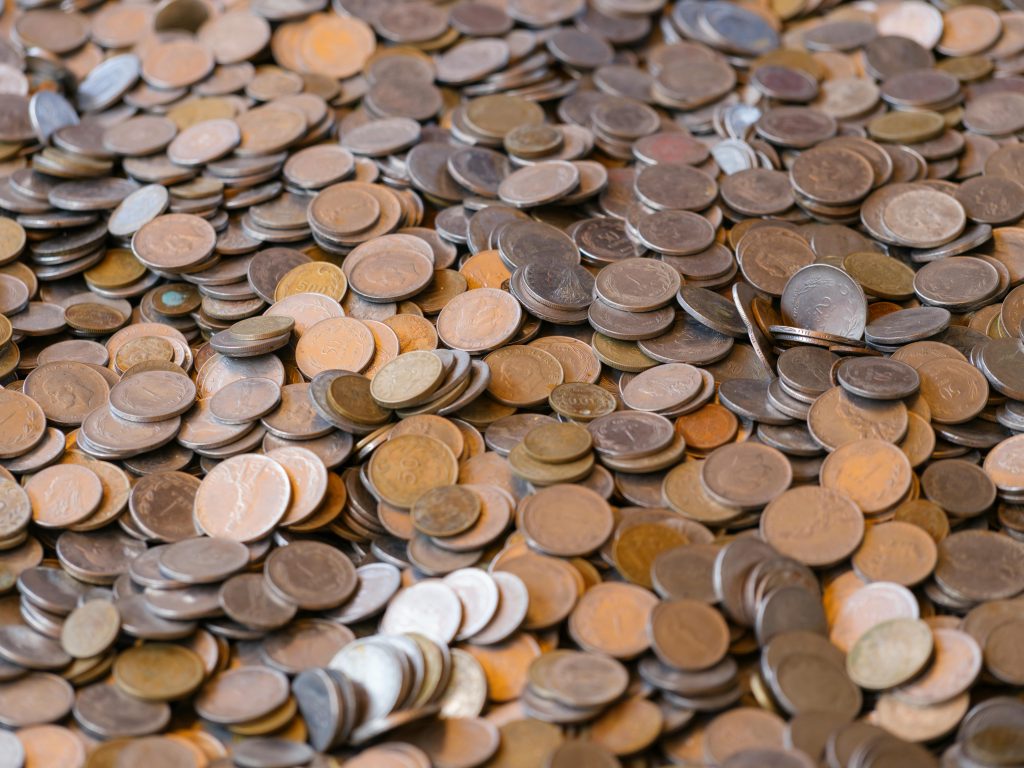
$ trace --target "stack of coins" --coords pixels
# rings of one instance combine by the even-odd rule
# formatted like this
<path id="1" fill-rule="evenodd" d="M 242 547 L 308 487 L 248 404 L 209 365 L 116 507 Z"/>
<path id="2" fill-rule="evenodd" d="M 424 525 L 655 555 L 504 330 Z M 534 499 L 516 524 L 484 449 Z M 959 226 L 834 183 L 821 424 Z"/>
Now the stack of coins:
<path id="1" fill-rule="evenodd" d="M 230 327 L 211 336 L 210 345 L 217 353 L 230 358 L 241 358 L 258 356 L 272 352 L 288 344 L 294 324 L 293 318 L 278 316 L 261 316 L 241 320 Z"/>
<path id="2" fill-rule="evenodd" d="M 513 473 L 537 487 L 556 484 L 581 481 L 591 476 L 595 466 L 592 434 L 582 427 L 569 423 L 550 422 L 532 427 L 522 436 L 522 440 L 508 453 L 508 460 Z"/>

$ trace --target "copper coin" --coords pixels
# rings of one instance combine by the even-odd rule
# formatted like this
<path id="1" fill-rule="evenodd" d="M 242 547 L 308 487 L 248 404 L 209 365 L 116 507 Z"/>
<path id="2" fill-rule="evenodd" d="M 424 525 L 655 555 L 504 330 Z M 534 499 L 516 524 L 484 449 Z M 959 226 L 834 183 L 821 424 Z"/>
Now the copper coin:
<path id="1" fill-rule="evenodd" d="M 248 455 L 229 459 L 218 466 L 208 479 L 201 484 L 195 499 L 197 523 L 204 532 L 245 542 L 255 540 L 269 533 L 284 517 L 291 497 L 291 490 L 287 473 L 277 462 L 270 458 Z M 248 503 L 253 499 L 259 499 L 258 516 Z M 250 487 L 258 490 L 256 496 L 251 495 Z"/>

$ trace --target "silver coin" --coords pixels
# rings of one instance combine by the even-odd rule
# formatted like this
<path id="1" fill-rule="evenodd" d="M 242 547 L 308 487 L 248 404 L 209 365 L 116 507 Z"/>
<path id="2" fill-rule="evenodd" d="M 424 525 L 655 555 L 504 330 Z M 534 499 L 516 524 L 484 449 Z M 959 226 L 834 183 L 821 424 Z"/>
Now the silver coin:
<path id="1" fill-rule="evenodd" d="M 52 135 L 62 128 L 78 124 L 79 118 L 73 106 L 61 95 L 52 91 L 38 91 L 29 102 L 29 117 L 36 134 L 42 144 L 49 144 Z"/>
<path id="2" fill-rule="evenodd" d="M 862 288 L 843 270 L 824 264 L 812 264 L 797 271 L 787 282 L 782 294 L 781 305 L 783 317 L 788 324 L 808 330 L 824 332 L 850 339 L 859 339 L 863 336 L 867 317 L 867 303 Z"/>

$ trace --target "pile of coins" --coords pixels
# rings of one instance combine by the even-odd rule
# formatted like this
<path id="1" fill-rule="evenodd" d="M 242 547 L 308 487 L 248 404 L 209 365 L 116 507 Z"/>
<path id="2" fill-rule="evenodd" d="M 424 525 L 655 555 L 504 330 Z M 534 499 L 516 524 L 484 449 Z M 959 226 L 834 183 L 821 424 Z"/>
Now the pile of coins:
<path id="1" fill-rule="evenodd" d="M 1024 764 L 1024 152 L 1024 13 L 1010 3 L 669 0 L 262 0 L 233 4 L 16 1 L 0 21 L 0 567 L 0 768 L 478 768 L 811 768 L 981 768 Z"/>

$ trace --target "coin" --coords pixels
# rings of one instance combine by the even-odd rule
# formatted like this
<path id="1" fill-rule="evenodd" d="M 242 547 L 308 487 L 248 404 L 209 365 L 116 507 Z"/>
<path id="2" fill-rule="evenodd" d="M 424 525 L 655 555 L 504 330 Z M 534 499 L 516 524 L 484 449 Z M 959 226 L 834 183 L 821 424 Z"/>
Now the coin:
<path id="1" fill-rule="evenodd" d="M 288 475 L 280 464 L 269 458 L 247 455 L 228 459 L 218 466 L 207 482 L 201 483 L 195 499 L 197 525 L 205 532 L 244 542 L 261 538 L 285 516 L 291 496 Z M 259 500 L 258 514 L 249 505 L 252 500 Z"/>
<path id="2" fill-rule="evenodd" d="M 85 748 L 71 731 L 63 727 L 52 725 L 39 725 L 19 730 L 17 737 L 18 747 L 12 751 L 12 756 L 17 757 L 27 764 L 37 762 L 41 764 L 52 763 L 59 765 L 82 765 L 86 759 Z"/>
<path id="3" fill-rule="evenodd" d="M 38 526 L 63 528 L 82 522 L 97 510 L 102 499 L 103 490 L 101 482 L 95 473 L 84 466 L 67 465 L 49 467 L 34 475 L 25 487 L 33 512 L 33 518 Z"/>
<path id="4" fill-rule="evenodd" d="M 835 450 L 822 465 L 822 486 L 845 492 L 867 514 L 879 513 L 899 502 L 910 486 L 912 471 L 904 454 L 896 447 L 875 439 L 864 439 L 849 443 Z M 881 475 L 874 475 L 870 468 L 883 464 L 892 470 Z"/>
<path id="5" fill-rule="evenodd" d="M 709 454 L 701 469 L 701 483 L 705 490 L 719 503 L 743 509 L 760 507 L 783 492 L 791 482 L 792 472 L 784 456 L 775 449 L 751 444 L 734 444 L 719 448 Z M 741 477 L 735 469 L 740 466 L 745 467 Z"/>
<path id="6" fill-rule="evenodd" d="M 384 444 L 381 451 L 375 452 L 369 468 L 370 477 L 382 499 L 399 507 L 408 508 L 425 492 L 432 488 L 453 483 L 457 476 L 456 460 L 450 448 L 435 438 L 424 435 L 409 434 L 396 437 Z M 413 465 L 421 467 L 423 471 L 409 473 L 408 467 Z"/>
<path id="7" fill-rule="evenodd" d="M 116 609 L 111 604 L 101 600 L 94 600 L 82 604 L 69 615 L 62 628 L 61 640 L 62 646 L 73 658 L 89 658 L 104 652 L 115 641 L 120 625 L 120 618 Z"/>
<path id="8" fill-rule="evenodd" d="M 808 487 L 788 490 L 769 504 L 762 515 L 760 523 L 762 534 L 777 550 L 813 567 L 830 565 L 846 558 L 859 545 L 864 533 L 864 523 L 860 510 L 852 500 L 844 494 L 825 487 L 818 488 Z M 827 528 L 829 535 L 821 535 Z"/>
<path id="9" fill-rule="evenodd" d="M 480 498 L 471 491 L 458 486 L 449 486 L 432 489 L 421 495 L 410 510 L 415 528 L 428 535 L 440 537 L 455 536 L 471 528 L 479 518 L 481 510 Z"/>
<path id="10" fill-rule="evenodd" d="M 896 521 L 873 526 L 865 533 L 863 542 L 853 558 L 853 563 L 856 570 L 871 581 L 886 581 L 911 586 L 921 582 L 933 571 L 937 558 L 937 552 L 934 542 L 928 534 L 916 526 Z M 899 564 L 889 562 L 887 552 L 897 547 L 907 553 Z"/>
<path id="11" fill-rule="evenodd" d="M 483 352 L 507 342 L 517 332 L 522 316 L 522 310 L 510 295 L 496 289 L 481 288 L 460 294 L 451 300 L 440 313 L 437 320 L 437 331 L 440 338 L 450 347 L 468 352 Z"/>
<path id="12" fill-rule="evenodd" d="M 981 668 L 980 650 L 975 642 L 969 635 L 956 629 L 944 628 L 932 628 L 935 650 L 934 662 L 921 678 L 901 688 L 894 694 L 902 701 L 921 706 L 927 706 L 949 700 L 957 696 L 975 679 Z"/>
<path id="13" fill-rule="evenodd" d="M 168 701 L 181 698 L 190 694 L 202 683 L 204 670 L 199 656 L 185 647 L 169 644 L 147 643 L 119 656 L 113 670 L 115 682 L 122 690 L 144 700 Z"/>
<path id="14" fill-rule="evenodd" d="M 284 702 L 288 694 L 287 678 L 282 673 L 262 667 L 253 667 L 222 672 L 209 681 L 200 691 L 196 699 L 196 707 L 208 721 L 231 724 L 251 721 L 272 711 Z M 258 699 L 250 695 L 256 689 L 262 694 Z"/>
<path id="15" fill-rule="evenodd" d="M 880 690 L 895 686 L 917 675 L 930 658 L 933 648 L 932 630 L 921 620 L 897 619 L 881 623 L 863 635 L 852 648 L 847 660 L 847 669 L 852 679 L 862 687 L 872 690 Z M 877 656 L 881 645 L 899 642 L 899 652 L 883 658 Z"/>

